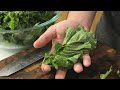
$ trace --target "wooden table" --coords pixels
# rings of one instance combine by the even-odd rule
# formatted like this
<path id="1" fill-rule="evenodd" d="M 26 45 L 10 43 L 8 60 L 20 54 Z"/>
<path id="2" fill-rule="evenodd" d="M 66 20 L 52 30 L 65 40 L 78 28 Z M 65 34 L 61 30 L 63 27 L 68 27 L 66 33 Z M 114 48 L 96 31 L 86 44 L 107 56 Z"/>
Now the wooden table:
<path id="1" fill-rule="evenodd" d="M 92 57 L 91 55 L 92 60 L 92 64 L 89 68 L 85 68 L 84 66 L 84 71 L 82 73 L 78 74 L 75 73 L 72 69 L 68 71 L 66 78 L 67 79 L 78 79 L 76 78 L 82 79 L 80 78 L 89 79 L 99 79 L 99 74 L 108 70 L 111 65 L 115 66 L 113 67 L 114 71 L 109 78 L 115 78 L 118 76 L 114 76 L 115 72 L 117 72 L 116 70 L 120 69 L 120 54 L 113 49 L 109 47 L 106 45 L 100 44 L 92 53 Z M 37 62 L 29 66 L 10 76 L 6 77 L 0 77 L 0 79 L 53 79 L 55 74 L 55 72 L 53 71 L 49 72 L 51 73 L 46 73 L 42 72 L 41 67 L 41 63 L 42 59 Z M 32 52 L 34 49 L 35 48 L 32 48 L 28 49 L 19 53 L 8 58 L 0 62 L 0 68 L 15 60 L 16 60 L 21 57 L 27 54 L 28 52 Z"/>

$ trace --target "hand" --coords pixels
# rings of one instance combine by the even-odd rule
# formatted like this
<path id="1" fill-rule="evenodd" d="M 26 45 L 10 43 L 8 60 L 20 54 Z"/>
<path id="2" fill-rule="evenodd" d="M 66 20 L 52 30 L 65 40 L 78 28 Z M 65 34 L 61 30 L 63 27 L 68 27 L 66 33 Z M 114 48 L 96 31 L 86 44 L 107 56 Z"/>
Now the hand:
<path id="1" fill-rule="evenodd" d="M 34 43 L 34 47 L 36 48 L 40 48 L 44 46 L 49 42 L 52 40 L 52 43 L 54 43 L 54 41 L 59 42 L 57 43 L 62 43 L 64 39 L 64 34 L 67 27 L 74 27 L 74 28 L 79 26 L 79 24 L 74 21 L 69 20 L 65 20 L 63 21 L 62 21 L 53 25 L 54 26 L 49 27 L 47 31 L 40 36 Z M 55 79 L 64 79 L 67 72 L 67 70 L 60 70 L 60 69 L 56 71 Z M 83 57 L 83 64 L 85 67 L 89 67 L 91 64 L 91 59 L 89 55 L 90 54 L 84 54 Z M 83 71 L 83 67 L 81 63 L 76 63 L 73 67 L 74 71 L 77 73 L 79 73 Z M 51 71 L 51 67 L 48 65 L 43 64 L 41 65 L 42 71 L 47 72 Z M 52 44 L 51 53 L 55 52 L 54 51 L 54 47 Z"/>

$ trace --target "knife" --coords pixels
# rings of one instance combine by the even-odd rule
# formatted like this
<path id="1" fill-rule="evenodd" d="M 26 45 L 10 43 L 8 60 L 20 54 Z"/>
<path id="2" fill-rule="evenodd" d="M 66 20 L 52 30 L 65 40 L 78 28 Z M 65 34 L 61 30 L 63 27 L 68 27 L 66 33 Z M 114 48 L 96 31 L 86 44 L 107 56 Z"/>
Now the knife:
<path id="1" fill-rule="evenodd" d="M 14 61 L 11 63 L 7 65 L 0 70 L 0 76 L 7 76 L 11 75 L 20 70 L 28 66 L 29 65 L 30 65 L 39 60 L 43 58 L 44 58 L 44 54 L 48 51 L 50 50 L 50 46 L 46 46 L 46 47 L 38 49 L 37 49 L 34 51 L 28 54 L 23 57 L 19 58 L 18 60 Z"/>

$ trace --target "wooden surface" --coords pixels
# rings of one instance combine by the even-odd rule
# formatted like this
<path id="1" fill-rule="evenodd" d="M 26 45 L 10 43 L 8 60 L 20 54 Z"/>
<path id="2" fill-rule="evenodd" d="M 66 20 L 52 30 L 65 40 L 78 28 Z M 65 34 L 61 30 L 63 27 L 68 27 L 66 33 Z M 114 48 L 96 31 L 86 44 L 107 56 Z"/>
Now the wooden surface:
<path id="1" fill-rule="evenodd" d="M 91 29 L 94 33 L 95 32 L 97 23 L 99 22 L 101 17 L 103 13 L 103 11 L 97 11 L 96 15 L 93 21 Z"/>
<path id="2" fill-rule="evenodd" d="M 47 76 L 50 76 L 45 74 L 47 73 L 42 72 L 40 67 L 41 65 L 41 63 L 42 59 L 37 62 L 27 67 L 22 70 L 21 70 L 18 72 L 8 77 L 0 77 L 0 79 L 33 79 L 42 78 L 40 79 L 45 78 L 50 78 Z M 0 68 L 2 68 L 6 66 L 8 64 L 19 59 L 19 58 L 23 57 L 31 52 L 35 51 L 37 49 L 33 48 L 32 48 L 25 50 L 16 54 L 5 59 L 0 62 Z"/>
<path id="3" fill-rule="evenodd" d="M 99 72 L 102 72 L 100 68 L 101 67 L 104 69 L 103 71 L 105 71 L 105 69 L 107 70 L 109 68 L 110 64 L 106 64 L 106 62 L 102 60 L 105 60 L 105 58 L 109 58 L 109 60 L 115 59 L 117 59 L 115 58 L 119 59 L 119 64 L 120 62 L 120 54 L 118 54 L 115 50 L 110 48 L 111 47 L 109 47 L 105 45 L 101 44 L 91 53 L 93 53 L 91 57 L 92 59 L 92 66 L 95 66 L 88 69 L 89 68 L 85 68 L 83 73 L 79 74 L 79 75 L 72 71 L 72 69 L 68 71 L 68 73 L 66 77 L 66 79 L 77 79 L 78 77 L 80 78 L 89 79 L 87 78 L 92 79 L 98 79 Z M 52 70 L 50 73 L 46 73 L 42 72 L 41 67 L 41 63 L 42 59 L 37 62 L 25 68 L 14 74 L 7 77 L 0 77 L 0 79 L 54 79 L 55 71 L 56 70 Z M 29 49 L 25 51 L 19 53 L 6 59 L 1 62 L 0 63 L 1 68 L 8 64 L 9 63 L 16 60 L 21 57 L 32 51 L 34 51 L 34 48 L 30 48 L 32 49 Z M 90 71 L 94 73 L 92 77 L 90 76 L 88 76 L 86 75 L 90 75 Z M 103 66 L 101 66 L 99 65 L 102 65 L 103 63 Z M 98 68 L 97 66 L 100 66 L 100 67 Z M 119 68 L 120 70 L 120 67 L 116 67 Z M 101 59 L 101 63 L 100 61 Z M 116 60 L 112 60 L 114 61 Z M 106 67 L 104 68 L 102 67 Z M 95 69 L 97 68 L 99 69 Z M 96 75 L 97 73 L 97 77 Z"/>

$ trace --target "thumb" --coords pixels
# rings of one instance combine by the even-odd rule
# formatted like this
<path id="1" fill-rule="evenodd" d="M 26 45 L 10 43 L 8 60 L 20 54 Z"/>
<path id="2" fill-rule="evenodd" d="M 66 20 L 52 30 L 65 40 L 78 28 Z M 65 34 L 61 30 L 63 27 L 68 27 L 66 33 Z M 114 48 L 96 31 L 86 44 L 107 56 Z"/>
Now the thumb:
<path id="1" fill-rule="evenodd" d="M 36 48 L 40 48 L 44 46 L 49 42 L 56 37 L 56 29 L 55 25 L 51 26 L 46 30 L 48 31 L 46 31 L 34 42 L 33 46 Z"/>

